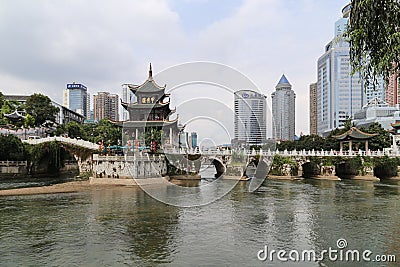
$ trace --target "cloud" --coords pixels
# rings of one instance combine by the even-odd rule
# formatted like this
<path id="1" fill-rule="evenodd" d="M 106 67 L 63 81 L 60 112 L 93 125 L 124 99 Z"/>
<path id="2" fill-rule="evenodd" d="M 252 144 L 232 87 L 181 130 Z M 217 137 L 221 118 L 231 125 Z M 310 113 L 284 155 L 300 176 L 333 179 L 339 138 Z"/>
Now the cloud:
<path id="1" fill-rule="evenodd" d="M 349 1 L 311 0 L 244 0 L 226 1 L 188 0 L 184 1 L 172 0 L 125 0 L 109 1 L 101 0 L 71 1 L 48 0 L 18 0 L 14 1 L 0 1 L 0 33 L 2 37 L 0 53 L 0 90 L 7 94 L 18 92 L 29 94 L 39 91 L 47 94 L 60 103 L 65 84 L 74 81 L 87 85 L 91 94 L 100 91 L 121 92 L 121 83 L 142 83 L 147 77 L 148 62 L 152 62 L 155 72 L 179 63 L 198 60 L 213 61 L 229 65 L 249 76 L 269 98 L 283 71 L 292 84 L 297 96 L 297 122 L 297 132 L 308 130 L 308 121 L 304 120 L 304 114 L 308 114 L 308 85 L 316 80 L 316 61 L 333 34 L 334 21 L 340 16 L 340 9 Z"/>

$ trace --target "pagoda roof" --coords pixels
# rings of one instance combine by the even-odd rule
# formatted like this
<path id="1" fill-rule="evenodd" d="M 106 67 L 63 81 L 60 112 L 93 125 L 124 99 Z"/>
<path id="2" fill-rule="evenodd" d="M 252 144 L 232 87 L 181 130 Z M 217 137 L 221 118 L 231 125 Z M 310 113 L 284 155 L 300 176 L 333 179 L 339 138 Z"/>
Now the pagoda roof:
<path id="1" fill-rule="evenodd" d="M 130 103 L 122 102 L 121 100 L 121 104 L 125 109 L 130 108 L 144 109 L 148 109 L 161 108 L 169 105 L 170 104 L 169 102 L 163 103 L 164 102 L 144 104 L 138 102 Z"/>
<path id="2" fill-rule="evenodd" d="M 160 92 L 165 90 L 166 86 L 167 85 L 162 86 L 158 85 L 154 80 L 152 74 L 152 69 L 151 64 L 150 62 L 149 76 L 145 82 L 140 85 L 128 85 L 131 91 L 134 93 L 138 92 L 143 93 L 155 93 Z"/>
<path id="3" fill-rule="evenodd" d="M 391 123 L 391 126 L 396 129 L 399 129 L 400 127 L 400 121 L 396 121 L 395 123 Z"/>
<path id="4" fill-rule="evenodd" d="M 175 126 L 177 127 L 178 120 L 178 116 L 176 119 L 169 121 L 171 120 L 167 120 L 149 121 L 130 121 L 118 122 L 122 125 L 121 126 L 130 128 L 137 127 L 156 127 Z"/>
<path id="5" fill-rule="evenodd" d="M 366 133 L 362 131 L 355 127 L 351 127 L 349 130 L 344 133 L 339 135 L 333 136 L 336 140 L 342 141 L 359 140 L 367 140 L 372 138 L 373 137 L 379 135 L 375 133 L 375 134 Z"/>
<path id="6" fill-rule="evenodd" d="M 4 114 L 5 117 L 11 120 L 18 120 L 26 118 L 16 110 L 12 113 L 8 114 Z"/>

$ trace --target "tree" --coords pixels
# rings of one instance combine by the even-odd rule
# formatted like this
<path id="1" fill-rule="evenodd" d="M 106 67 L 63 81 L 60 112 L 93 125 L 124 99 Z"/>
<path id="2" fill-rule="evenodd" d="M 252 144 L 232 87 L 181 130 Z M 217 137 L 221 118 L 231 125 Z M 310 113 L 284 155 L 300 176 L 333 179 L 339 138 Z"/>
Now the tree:
<path id="1" fill-rule="evenodd" d="M 78 138 L 76 137 L 82 138 L 85 134 L 81 125 L 74 121 L 73 121 L 66 123 L 64 130 L 65 128 L 65 133 L 67 133 L 69 138 Z"/>
<path id="2" fill-rule="evenodd" d="M 377 133 L 378 135 L 372 138 L 369 142 L 369 149 L 373 150 L 374 151 L 378 150 L 382 150 L 385 148 L 389 148 L 391 145 L 391 138 L 390 133 L 381 126 L 378 122 L 375 122 L 370 125 L 369 126 L 367 131 L 366 129 L 366 132 L 371 133 Z"/>
<path id="3" fill-rule="evenodd" d="M 347 34 L 350 44 L 350 59 L 353 71 L 358 71 L 364 75 L 367 86 L 372 80 L 375 84 L 377 77 L 382 76 L 388 79 L 391 74 L 400 70 L 400 0 L 352 0 L 349 24 Z"/>
<path id="4" fill-rule="evenodd" d="M 28 114 L 26 114 L 24 121 L 24 126 L 26 127 L 30 127 L 35 125 L 35 119 L 32 115 Z"/>
<path id="5" fill-rule="evenodd" d="M 22 109 L 21 104 L 20 102 L 12 100 L 8 100 L 4 99 L 3 98 L 2 103 L 0 110 L 0 125 L 11 124 L 12 122 L 5 117 L 4 114 L 8 114 L 12 113 L 16 110 L 20 110 Z M 18 127 L 19 127 L 21 123 L 16 123 Z"/>
<path id="6" fill-rule="evenodd" d="M 55 120 L 57 112 L 59 112 L 59 108 L 52 105 L 50 98 L 42 94 L 34 94 L 30 96 L 29 96 L 26 101 L 25 106 L 26 113 L 31 115 L 34 117 L 35 121 L 35 125 L 38 126 L 42 125 L 46 120 L 51 120 L 49 121 L 55 122 Z"/>
<path id="7" fill-rule="evenodd" d="M 0 90 L 0 109 L 2 107 L 3 103 L 5 100 L 5 98 L 2 92 Z"/>
<path id="8" fill-rule="evenodd" d="M 24 145 L 21 140 L 17 136 L 13 135 L 0 135 L 0 160 L 4 161 L 5 160 L 15 160 L 17 161 L 22 160 L 26 160 L 26 157 L 27 153 L 25 149 Z"/>

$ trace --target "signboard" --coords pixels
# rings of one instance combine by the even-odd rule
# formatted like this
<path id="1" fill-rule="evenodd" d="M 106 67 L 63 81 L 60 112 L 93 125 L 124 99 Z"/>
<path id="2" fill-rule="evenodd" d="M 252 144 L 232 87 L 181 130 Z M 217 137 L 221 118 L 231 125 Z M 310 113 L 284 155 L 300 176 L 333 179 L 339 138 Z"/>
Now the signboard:
<path id="1" fill-rule="evenodd" d="M 78 84 L 72 83 L 74 84 L 67 84 L 67 89 L 80 89 L 87 90 L 87 87 L 82 84 Z"/>

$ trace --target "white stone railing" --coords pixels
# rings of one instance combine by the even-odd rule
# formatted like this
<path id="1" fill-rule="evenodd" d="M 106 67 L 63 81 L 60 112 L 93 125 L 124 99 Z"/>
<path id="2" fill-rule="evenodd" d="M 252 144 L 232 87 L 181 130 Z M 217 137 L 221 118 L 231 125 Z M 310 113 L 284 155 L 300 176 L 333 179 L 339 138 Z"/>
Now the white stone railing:
<path id="1" fill-rule="evenodd" d="M 165 159 L 165 155 L 150 155 L 146 153 L 139 153 L 136 155 L 130 156 L 124 155 L 126 156 L 115 156 L 105 155 L 93 154 L 93 160 L 96 161 L 148 161 L 152 160 L 152 161 Z"/>
<path id="2" fill-rule="evenodd" d="M 164 150 L 165 153 L 172 154 L 191 154 L 214 155 L 230 155 L 235 154 L 252 156 L 259 155 L 270 156 L 277 155 L 290 157 L 303 156 L 322 156 L 326 157 L 331 156 L 344 156 L 349 157 L 362 156 L 381 157 L 385 155 L 392 157 L 400 156 L 400 152 L 398 151 L 387 150 L 383 151 L 380 150 L 376 151 L 370 151 L 372 150 L 364 151 L 361 150 L 357 151 L 332 151 L 334 150 L 326 151 L 305 150 L 297 151 L 296 150 L 290 151 L 285 150 L 283 151 L 276 150 L 276 151 L 267 150 L 269 151 L 243 150 L 221 150 L 217 149 L 199 150 L 194 150 L 180 149 L 179 151 L 176 149 L 172 149 L 168 150 Z"/>
<path id="3" fill-rule="evenodd" d="M 34 145 L 43 143 L 48 142 L 56 141 L 70 144 L 87 148 L 93 150 L 97 150 L 99 149 L 99 145 L 91 142 L 79 139 L 56 136 L 52 137 L 48 137 L 44 138 L 27 140 L 23 140 L 23 142 Z"/>

